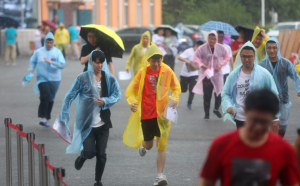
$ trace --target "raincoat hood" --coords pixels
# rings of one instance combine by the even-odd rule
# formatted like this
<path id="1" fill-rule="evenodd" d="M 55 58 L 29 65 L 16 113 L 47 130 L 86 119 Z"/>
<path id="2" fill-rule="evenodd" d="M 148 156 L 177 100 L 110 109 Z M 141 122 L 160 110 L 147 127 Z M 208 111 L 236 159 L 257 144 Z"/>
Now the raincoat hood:
<path id="1" fill-rule="evenodd" d="M 93 52 L 97 51 L 101 51 L 103 53 L 101 50 L 93 50 L 90 55 L 89 57 L 88 66 L 88 70 L 86 71 L 93 72 L 94 72 L 94 68 L 93 64 L 92 57 Z M 107 65 L 106 58 L 105 60 L 102 68 L 102 72 L 103 71 L 106 73 L 110 74 L 109 69 Z"/>
<path id="2" fill-rule="evenodd" d="M 151 36 L 149 31 L 147 31 L 143 33 L 141 37 L 140 44 L 143 48 L 143 37 L 146 36 L 147 36 L 149 40 L 148 45 L 148 49 L 150 46 L 151 40 Z"/>
<path id="3" fill-rule="evenodd" d="M 282 56 L 281 57 L 280 46 L 278 40 L 274 37 L 270 37 L 272 38 L 268 39 L 265 46 L 266 58 L 269 59 L 269 57 L 267 51 L 267 43 L 270 41 L 272 41 L 276 43 L 277 45 L 277 54 L 278 60 L 280 60 Z"/>
<path id="4" fill-rule="evenodd" d="M 175 28 L 175 29 L 179 35 L 182 35 L 183 33 L 183 29 L 180 27 L 184 24 L 180 22 L 181 23 L 178 23 Z"/>
<path id="5" fill-rule="evenodd" d="M 146 55 L 145 59 L 147 60 L 151 58 L 153 56 L 157 54 L 164 56 L 163 55 L 163 54 L 159 48 L 154 44 L 150 46 L 145 55 Z"/>
<path id="6" fill-rule="evenodd" d="M 214 34 L 216 37 L 216 42 L 214 46 L 216 46 L 216 45 L 218 42 L 218 35 L 216 31 L 214 30 L 212 30 L 212 32 L 211 30 L 207 36 L 207 43 L 209 46 L 209 36 L 210 34 Z"/>
<path id="7" fill-rule="evenodd" d="M 256 37 L 260 32 L 260 29 L 257 25 L 253 33 L 253 35 L 251 41 L 252 43 L 254 41 Z"/>
<path id="8" fill-rule="evenodd" d="M 48 33 L 45 38 L 44 41 L 44 46 L 47 50 L 46 45 L 46 40 L 48 39 L 52 39 L 53 41 L 53 43 L 55 43 L 54 34 L 53 36 L 52 32 L 48 32 Z M 53 44 L 53 47 L 51 49 L 55 46 Z"/>
<path id="9" fill-rule="evenodd" d="M 248 47 L 250 47 L 254 49 L 255 57 L 254 61 L 254 65 L 257 65 L 258 61 L 257 63 L 257 53 L 256 49 L 252 43 L 252 42 L 249 41 L 245 43 L 241 48 L 236 58 L 236 63 L 235 61 L 234 69 L 238 68 L 238 67 L 242 66 L 242 61 L 240 55 L 240 54 L 243 49 L 243 48 Z"/>
<path id="10" fill-rule="evenodd" d="M 269 38 L 268 36 L 265 38 L 263 38 L 263 41 L 261 45 L 256 49 L 257 53 L 257 61 L 258 63 L 264 59 L 266 58 L 266 53 L 265 48 L 266 42 Z M 257 26 L 254 31 L 251 41 L 251 43 L 253 43 L 255 39 L 260 32 L 260 28 Z"/>

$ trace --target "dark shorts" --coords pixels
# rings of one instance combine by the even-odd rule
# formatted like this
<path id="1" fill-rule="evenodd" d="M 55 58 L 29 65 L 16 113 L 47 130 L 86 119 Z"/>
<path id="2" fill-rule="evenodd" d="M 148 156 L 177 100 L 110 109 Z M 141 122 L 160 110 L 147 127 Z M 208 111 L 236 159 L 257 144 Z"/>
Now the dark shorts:
<path id="1" fill-rule="evenodd" d="M 155 136 L 158 137 L 160 137 L 160 130 L 158 124 L 157 118 L 153 118 L 151 119 L 141 120 L 142 129 L 143 131 L 144 141 L 149 141 L 153 140 Z"/>
<path id="2" fill-rule="evenodd" d="M 237 120 L 235 119 L 237 129 L 241 127 L 243 127 L 245 122 L 243 121 Z"/>

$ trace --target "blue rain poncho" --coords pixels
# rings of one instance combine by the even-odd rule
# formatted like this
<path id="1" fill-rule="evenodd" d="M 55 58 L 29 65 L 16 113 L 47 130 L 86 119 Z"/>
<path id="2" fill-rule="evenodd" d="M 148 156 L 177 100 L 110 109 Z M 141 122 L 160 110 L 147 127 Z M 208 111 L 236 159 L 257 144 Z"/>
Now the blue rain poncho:
<path id="1" fill-rule="evenodd" d="M 251 73 L 251 77 L 250 79 L 249 86 L 250 92 L 257 89 L 261 89 L 266 88 L 270 90 L 276 95 L 278 95 L 278 93 L 276 85 L 272 76 L 267 70 L 257 64 L 257 54 L 255 48 L 252 43 L 249 41 L 245 43 L 239 52 L 238 58 L 236 60 L 240 65 L 231 72 L 227 78 L 223 90 L 221 94 L 222 100 L 222 105 L 221 103 L 223 113 L 225 114 L 224 118 L 224 122 L 227 118 L 228 119 L 235 123 L 231 114 L 227 113 L 227 109 L 232 106 L 235 113 L 237 112 L 237 111 L 235 107 L 236 103 L 237 89 L 237 82 L 239 78 L 240 71 L 242 70 L 242 63 L 240 57 L 240 53 L 244 47 L 248 46 L 253 48 L 255 52 L 255 56 L 254 67 Z M 275 116 L 279 118 L 279 113 Z"/>
<path id="2" fill-rule="evenodd" d="M 92 58 L 92 53 L 91 53 L 88 64 L 88 70 L 80 74 L 75 80 L 69 91 L 67 93 L 64 99 L 62 106 L 61 116 L 60 120 L 64 122 L 67 127 L 70 117 L 70 107 L 72 102 L 76 97 L 75 106 L 75 116 L 76 118 L 73 131 L 73 136 L 71 145 L 67 146 L 66 153 L 69 154 L 74 154 L 78 152 L 83 149 L 82 143 L 86 138 L 89 134 L 92 128 L 95 119 L 97 115 L 100 111 L 100 108 L 96 102 L 96 98 L 100 98 L 99 91 L 97 87 L 97 82 L 95 76 Z M 108 68 L 106 60 L 105 61 L 102 70 L 105 74 L 106 81 L 108 93 L 108 97 L 101 97 L 105 103 L 101 108 L 103 111 L 109 108 L 119 101 L 121 97 L 120 87 L 115 77 L 110 74 Z"/>
<path id="3" fill-rule="evenodd" d="M 38 85 L 43 82 L 61 81 L 61 74 L 60 69 L 63 69 L 65 66 L 65 60 L 61 51 L 55 47 L 54 46 L 49 50 L 48 51 L 45 45 L 47 39 L 53 39 L 53 42 L 55 42 L 53 34 L 50 32 L 45 36 L 44 46 L 34 51 L 34 53 L 30 59 L 30 62 L 28 70 L 32 70 L 33 73 L 36 67 L 37 68 L 37 72 L 36 74 L 37 78 L 37 82 L 34 86 L 33 91 L 37 94 L 39 94 L 39 90 Z M 51 63 L 51 64 L 45 62 L 44 58 L 50 59 Z"/>
<path id="4" fill-rule="evenodd" d="M 179 23 L 176 25 L 175 30 L 176 30 L 178 35 L 183 35 L 184 31 L 182 27 L 183 25 L 183 23 L 179 22 L 181 23 Z"/>

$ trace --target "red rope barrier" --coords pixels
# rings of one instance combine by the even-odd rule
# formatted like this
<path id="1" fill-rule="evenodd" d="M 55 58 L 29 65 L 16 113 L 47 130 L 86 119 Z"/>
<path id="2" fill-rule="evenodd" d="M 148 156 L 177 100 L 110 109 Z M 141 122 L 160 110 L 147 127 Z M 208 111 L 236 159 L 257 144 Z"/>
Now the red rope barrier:
<path id="1" fill-rule="evenodd" d="M 38 149 L 38 145 L 36 143 L 35 144 L 31 138 L 31 142 L 33 146 L 37 151 Z"/>
<path id="2" fill-rule="evenodd" d="M 54 166 L 52 166 L 46 159 L 46 165 L 53 171 L 54 170 Z"/>
<path id="3" fill-rule="evenodd" d="M 8 121 L 7 120 L 7 124 L 12 128 L 16 130 L 17 128 L 17 126 L 13 124 Z"/>
<path id="4" fill-rule="evenodd" d="M 13 124 L 8 121 L 9 122 L 7 122 L 10 127 L 17 131 L 17 133 L 21 136 L 25 138 L 27 138 L 27 133 L 20 131 L 19 127 L 17 127 L 17 126 Z"/>
<path id="5" fill-rule="evenodd" d="M 58 171 L 57 174 L 57 175 L 59 179 L 64 186 L 68 186 L 62 179 Z"/>

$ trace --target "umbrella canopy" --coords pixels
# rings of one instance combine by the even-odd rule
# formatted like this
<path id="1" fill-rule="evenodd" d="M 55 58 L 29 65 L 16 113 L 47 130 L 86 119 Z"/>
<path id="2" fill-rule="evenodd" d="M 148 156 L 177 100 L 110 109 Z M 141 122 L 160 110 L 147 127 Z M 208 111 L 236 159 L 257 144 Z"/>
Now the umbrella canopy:
<path id="1" fill-rule="evenodd" d="M 83 26 L 82 25 L 80 32 L 80 36 L 87 42 L 88 42 L 87 37 L 88 32 L 92 30 L 95 30 L 97 34 L 97 39 L 99 43 L 98 47 L 99 46 L 102 50 L 108 50 L 111 54 L 112 57 L 115 57 L 122 58 L 123 53 L 125 50 L 123 43 L 123 42 L 119 36 L 112 30 L 111 30 L 104 26 L 102 25 L 91 24 Z"/>
<path id="2" fill-rule="evenodd" d="M 56 24 L 55 25 L 52 21 L 46 20 L 41 22 L 45 23 L 44 24 L 48 25 L 51 29 L 56 30 L 57 29 Z"/>
<path id="3" fill-rule="evenodd" d="M 240 30 L 244 30 L 245 34 L 244 40 L 247 41 L 251 41 L 254 31 L 254 28 L 241 25 L 237 26 L 235 29 L 239 32 Z"/>
<path id="4" fill-rule="evenodd" d="M 171 30 L 173 36 L 174 34 L 177 38 L 178 36 L 178 34 L 176 30 L 174 30 L 176 29 L 169 25 L 161 25 L 155 29 L 154 32 L 154 33 L 158 34 L 157 33 L 159 29 L 164 29 L 164 30 L 168 29 Z"/>
<path id="5" fill-rule="evenodd" d="M 235 36 L 239 36 L 239 34 L 235 29 L 234 27 L 229 24 L 223 22 L 215 21 L 210 21 L 208 22 L 203 24 L 198 28 L 201 30 L 211 31 L 214 30 L 219 31 L 223 31 L 224 33 L 225 34 Z"/>
<path id="6" fill-rule="evenodd" d="M 9 27 L 11 23 L 13 23 L 15 28 L 19 27 L 19 22 L 13 18 L 8 16 L 0 16 L 0 27 L 4 28 Z"/>

